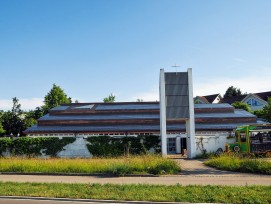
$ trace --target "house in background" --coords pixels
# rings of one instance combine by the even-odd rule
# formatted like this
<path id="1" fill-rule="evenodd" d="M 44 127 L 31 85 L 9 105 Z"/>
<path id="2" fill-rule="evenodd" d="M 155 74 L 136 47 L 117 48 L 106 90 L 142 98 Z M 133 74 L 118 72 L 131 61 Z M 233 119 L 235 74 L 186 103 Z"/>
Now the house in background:
<path id="1" fill-rule="evenodd" d="M 194 99 L 194 103 L 197 104 L 209 104 L 220 103 L 220 102 L 222 98 L 220 94 L 214 94 L 212 95 L 200 96 L 196 96 Z"/>
<path id="2" fill-rule="evenodd" d="M 241 96 L 233 97 L 229 97 L 223 98 L 221 99 L 221 103 L 225 103 L 232 104 L 235 102 L 238 102 L 247 103 L 250 107 L 252 111 L 258 110 L 262 110 L 264 106 L 268 105 L 268 98 L 271 97 L 271 91 L 267 92 L 253 93 L 243 95 Z"/>

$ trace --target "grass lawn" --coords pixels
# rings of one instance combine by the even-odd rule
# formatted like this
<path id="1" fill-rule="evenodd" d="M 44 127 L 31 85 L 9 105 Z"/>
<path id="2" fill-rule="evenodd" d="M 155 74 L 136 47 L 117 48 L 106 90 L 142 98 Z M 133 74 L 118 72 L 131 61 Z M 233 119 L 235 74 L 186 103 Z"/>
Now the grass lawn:
<path id="1" fill-rule="evenodd" d="M 30 196 L 47 197 L 70 198 L 95 199 L 116 200 L 126 200 L 133 201 L 131 200 L 144 201 L 172 201 L 176 202 L 219 203 L 256 203 L 267 204 L 271 203 L 271 186 L 209 186 L 197 186 L 193 185 L 189 186 L 173 185 L 171 186 L 139 184 L 125 185 L 119 185 L 107 184 L 103 185 L 99 184 L 84 184 L 38 183 L 26 183 L 0 182 L 0 196 Z"/>
<path id="2" fill-rule="evenodd" d="M 205 162 L 204 163 L 209 166 L 224 170 L 252 173 L 267 174 L 271 174 L 271 163 L 269 160 L 260 158 L 242 158 L 235 155 L 222 155 L 220 156 L 211 158 Z"/>
<path id="3" fill-rule="evenodd" d="M 7 172 L 30 173 L 73 173 L 89 173 L 87 174 L 102 173 L 111 174 L 120 176 L 128 174 L 175 174 L 181 171 L 180 167 L 176 162 L 166 158 L 156 155 L 141 155 L 143 156 L 125 157 L 116 158 L 86 159 L 48 159 L 26 158 L 10 157 L 12 158 L 0 158 L 0 172 Z"/>

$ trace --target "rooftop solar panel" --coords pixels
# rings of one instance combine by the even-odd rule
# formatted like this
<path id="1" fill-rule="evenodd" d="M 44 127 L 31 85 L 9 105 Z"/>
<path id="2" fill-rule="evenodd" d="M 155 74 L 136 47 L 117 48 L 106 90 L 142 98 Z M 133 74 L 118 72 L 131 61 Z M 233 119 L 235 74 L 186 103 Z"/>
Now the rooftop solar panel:
<path id="1" fill-rule="evenodd" d="M 201 109 L 208 108 L 232 108 L 232 106 L 226 103 L 223 103 L 219 104 L 195 104 L 194 107 L 197 108 L 203 108 Z"/>
<path id="2" fill-rule="evenodd" d="M 106 104 L 106 105 L 101 104 L 97 106 L 95 110 L 152 110 L 159 109 L 159 104 L 122 104 L 124 105 L 117 104 L 119 105 L 109 104 L 111 105 Z"/>
<path id="3" fill-rule="evenodd" d="M 122 114 L 104 115 L 74 115 L 62 116 L 64 115 L 59 116 L 51 115 L 48 114 L 44 116 L 39 120 L 109 120 L 128 119 L 159 119 L 159 114 Z"/>
<path id="4" fill-rule="evenodd" d="M 51 109 L 52 110 L 65 110 L 70 107 L 68 106 L 58 105 L 60 106 L 57 106 Z"/>

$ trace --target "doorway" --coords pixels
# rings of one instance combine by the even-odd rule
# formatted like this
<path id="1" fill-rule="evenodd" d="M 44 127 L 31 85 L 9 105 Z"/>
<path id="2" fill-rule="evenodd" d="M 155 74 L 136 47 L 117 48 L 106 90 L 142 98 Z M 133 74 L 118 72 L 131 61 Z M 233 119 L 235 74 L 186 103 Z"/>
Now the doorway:
<path id="1" fill-rule="evenodd" d="M 187 153 L 187 138 L 180 138 L 181 153 L 182 155 L 186 155 Z"/>
<path id="2" fill-rule="evenodd" d="M 167 152 L 170 154 L 176 154 L 176 138 L 167 138 Z"/>

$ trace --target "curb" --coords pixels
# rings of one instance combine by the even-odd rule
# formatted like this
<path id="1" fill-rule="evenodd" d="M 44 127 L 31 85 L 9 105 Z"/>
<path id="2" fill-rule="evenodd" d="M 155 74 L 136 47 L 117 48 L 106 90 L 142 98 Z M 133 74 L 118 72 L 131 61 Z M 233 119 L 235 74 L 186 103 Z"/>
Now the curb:
<path id="1" fill-rule="evenodd" d="M 21 200 L 32 200 L 49 201 L 53 201 L 68 202 L 66 201 L 73 202 L 87 202 L 106 203 L 128 203 L 141 204 L 145 203 L 160 204 L 177 204 L 175 203 L 182 204 L 188 204 L 188 202 L 162 202 L 144 201 L 131 201 L 113 200 L 105 200 L 87 199 L 81 199 L 65 198 L 61 198 L 43 197 L 36 197 L 18 196 L 0 196 L 0 199 L 7 199 L 14 200 L 12 199 Z"/>
<path id="2" fill-rule="evenodd" d="M 149 174 L 128 174 L 122 175 L 108 174 L 98 173 L 94 174 L 84 173 L 52 173 L 34 172 L 25 173 L 23 172 L 0 172 L 0 175 L 37 175 L 54 176 L 87 176 L 104 177 L 160 177 L 159 175 Z"/>

